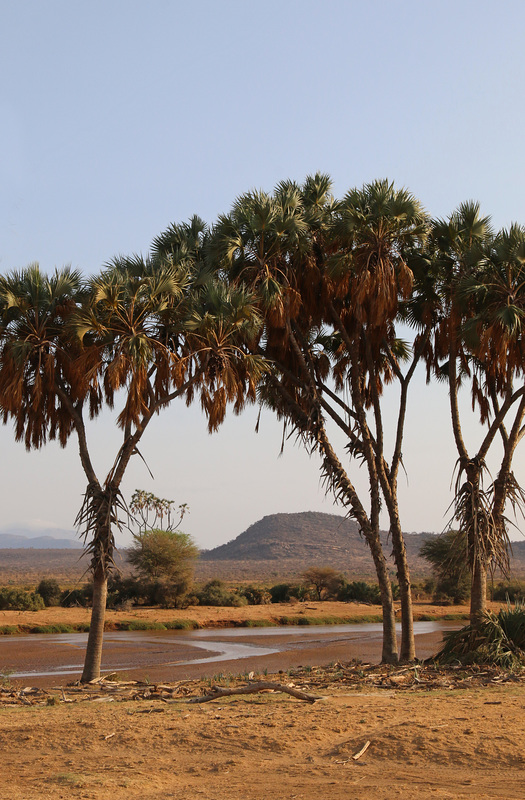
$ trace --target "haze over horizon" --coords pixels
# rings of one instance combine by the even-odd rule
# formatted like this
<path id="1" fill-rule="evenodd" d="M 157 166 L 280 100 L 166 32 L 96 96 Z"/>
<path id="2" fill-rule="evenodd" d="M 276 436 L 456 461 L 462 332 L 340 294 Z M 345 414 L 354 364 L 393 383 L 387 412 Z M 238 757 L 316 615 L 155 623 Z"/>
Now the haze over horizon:
<path id="1" fill-rule="evenodd" d="M 322 5 L 312 0 L 267 0 L 264 6 L 245 0 L 194 0 L 192 4 L 165 0 L 92 0 L 87 5 L 60 0 L 20 0 L 1 9 L 3 39 L 0 58 L 4 80 L 0 100 L 3 123 L 0 138 L 0 271 L 4 273 L 38 261 L 45 272 L 69 264 L 89 275 L 117 254 L 147 253 L 152 239 L 170 224 L 198 214 L 211 224 L 241 193 L 255 187 L 270 191 L 281 178 L 300 180 L 319 170 L 332 175 L 336 197 L 367 181 L 387 177 L 412 190 L 433 217 L 446 217 L 461 202 L 474 197 L 497 228 L 525 220 L 523 121 L 524 62 L 521 56 L 525 6 L 516 0 L 498 5 L 481 0 L 438 3 L 338 0 Z M 182 527 L 203 547 L 212 548 L 238 535 L 265 514 L 311 510 L 342 514 L 321 486 L 317 461 L 289 440 L 281 457 L 282 427 L 265 411 L 256 436 L 257 407 L 237 417 L 230 413 L 220 432 L 209 437 L 201 410 L 180 402 L 152 422 L 140 449 L 155 478 L 138 458 L 132 465 L 123 487 L 127 500 L 138 487 L 191 507 Z M 441 386 L 427 386 L 421 370 L 411 395 L 404 458 L 407 480 L 401 488 L 402 523 L 406 531 L 442 531 L 447 525 L 456 455 L 449 423 L 446 390 Z M 64 452 L 52 441 L 42 451 L 26 453 L 9 424 L 0 428 L 3 464 L 1 525 L 37 524 L 71 530 L 86 486 L 73 439 Z M 97 467 L 106 474 L 118 446 L 111 414 L 105 413 L 89 429 Z M 523 451 L 518 452 L 514 466 L 519 480 L 525 480 Z M 477 442 L 478 424 L 473 416 L 466 438 Z M 364 473 L 355 480 L 366 493 Z"/>

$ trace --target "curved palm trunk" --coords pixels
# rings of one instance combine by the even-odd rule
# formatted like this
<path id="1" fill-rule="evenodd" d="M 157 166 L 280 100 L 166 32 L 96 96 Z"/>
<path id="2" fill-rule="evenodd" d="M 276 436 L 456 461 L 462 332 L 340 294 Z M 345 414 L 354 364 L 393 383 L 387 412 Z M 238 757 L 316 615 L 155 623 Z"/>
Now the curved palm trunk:
<path id="1" fill-rule="evenodd" d="M 81 683 L 86 683 L 91 681 L 100 677 L 104 627 L 107 595 L 107 588 L 108 580 L 103 570 L 99 568 L 94 571 L 93 580 L 93 597 L 91 619 L 83 671 L 81 679 Z"/>
<path id="2" fill-rule="evenodd" d="M 395 612 L 390 578 L 387 565 L 380 538 L 378 525 L 372 525 L 360 503 L 354 488 L 327 438 L 324 428 L 321 424 L 316 435 L 323 458 L 323 469 L 329 479 L 336 496 L 342 500 L 344 504 L 352 509 L 352 515 L 358 522 L 361 531 L 370 549 L 374 563 L 380 591 L 383 616 L 383 629 L 382 662 L 393 664 L 398 663 L 397 639 L 395 623 Z"/>

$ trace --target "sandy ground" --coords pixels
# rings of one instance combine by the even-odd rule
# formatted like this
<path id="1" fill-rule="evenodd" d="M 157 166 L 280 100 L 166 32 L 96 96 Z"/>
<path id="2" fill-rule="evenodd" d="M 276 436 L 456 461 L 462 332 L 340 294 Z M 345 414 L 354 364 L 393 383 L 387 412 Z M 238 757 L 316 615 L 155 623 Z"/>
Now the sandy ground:
<path id="1" fill-rule="evenodd" d="M 446 688 L 420 691 L 327 684 L 316 692 L 323 698 L 311 705 L 279 693 L 229 697 L 201 705 L 187 705 L 182 698 L 169 704 L 151 700 L 116 702 L 97 696 L 83 701 L 36 707 L 21 706 L 0 708 L 0 797 L 10 800 L 39 800 L 49 798 L 108 800 L 154 800 L 202 798 L 206 800 L 324 800 L 417 800 L 525 799 L 525 752 L 522 733 L 525 704 L 525 685 L 521 684 L 450 690 Z M 368 741 L 371 745 L 357 761 L 351 759 Z"/>
<path id="2" fill-rule="evenodd" d="M 108 800 L 194 800 L 295 800 L 428 800 L 487 800 L 525 800 L 525 747 L 523 743 L 525 684 L 521 681 L 475 686 L 468 676 L 430 689 L 414 684 L 403 689 L 395 687 L 408 679 L 406 671 L 389 679 L 384 687 L 327 680 L 312 687 L 303 673 L 294 686 L 315 692 L 322 698 L 311 705 L 279 693 L 235 696 L 200 705 L 188 705 L 180 695 L 170 702 L 148 699 L 118 701 L 97 694 L 75 702 L 63 702 L 69 695 L 55 691 L 51 705 L 7 704 L 0 708 L 0 799 L 5 800 L 40 800 L 44 798 Z M 284 614 L 274 607 L 252 607 L 240 609 L 190 609 L 183 611 L 135 611 L 130 614 L 158 619 L 190 618 L 219 625 L 251 615 Z M 81 610 L 51 609 L 38 613 L 38 624 L 81 621 L 89 614 Z M 305 605 L 305 614 L 336 616 L 335 604 Z M 15 624 L 11 617 L 19 612 L 1 612 L 0 624 Z M 357 605 L 344 606 L 342 616 L 356 616 Z M 369 748 L 357 761 L 351 758 L 369 741 Z M 286 675 L 274 675 L 273 680 L 295 680 Z M 437 615 L 460 609 L 435 609 Z M 364 616 L 377 610 L 362 606 Z M 424 614 L 435 613 L 426 605 Z M 31 625 L 37 615 L 28 614 Z"/>

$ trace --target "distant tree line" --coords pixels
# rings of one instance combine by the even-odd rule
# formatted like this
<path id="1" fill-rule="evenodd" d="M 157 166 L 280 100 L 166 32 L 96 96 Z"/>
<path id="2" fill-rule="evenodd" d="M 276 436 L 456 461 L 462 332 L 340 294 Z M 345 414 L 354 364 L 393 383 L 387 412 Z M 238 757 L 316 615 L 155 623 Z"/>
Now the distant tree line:
<path id="1" fill-rule="evenodd" d="M 486 613 L 487 573 L 495 566 L 508 573 L 508 510 L 523 507 L 524 495 L 513 471 L 513 457 L 523 436 L 525 409 L 523 317 L 525 312 L 525 229 L 517 224 L 496 232 L 475 203 L 464 203 L 446 220 L 432 220 L 415 197 L 384 179 L 348 191 L 342 199 L 334 198 L 329 177 L 317 173 L 300 184 L 283 180 L 271 194 L 256 190 L 243 195 L 210 227 L 197 217 L 184 224 L 173 224 L 153 241 L 149 257 L 118 257 L 90 279 L 69 268 L 47 276 L 35 264 L 0 278 L 0 406 L 4 422 L 13 421 L 15 438 L 33 450 L 56 438 L 63 447 L 74 433 L 87 488 L 77 519 L 90 555 L 93 586 L 92 616 L 82 680 L 99 676 L 108 582 L 113 570 L 114 533 L 129 511 L 121 492 L 122 480 L 151 419 L 178 399 L 201 402 L 211 432 L 220 426 L 230 406 L 236 414 L 255 401 L 272 410 L 309 453 L 319 453 L 325 487 L 360 528 L 375 564 L 383 616 L 383 662 L 411 661 L 415 656 L 412 614 L 412 591 L 397 493 L 405 430 L 411 422 L 407 404 L 416 368 L 425 367 L 428 380 L 446 381 L 449 394 L 449 416 L 457 451 L 456 486 L 452 515 L 463 562 L 468 565 L 473 625 Z M 87 422 L 114 404 L 122 443 L 108 458 L 108 472 L 99 476 L 91 459 Z M 387 515 L 401 609 L 402 633 L 398 652 L 392 583 L 379 531 L 381 511 Z M 479 413 L 479 441 L 466 445 L 459 394 L 462 389 Z M 384 387 L 391 384 L 397 396 L 394 430 L 387 430 Z M 357 466 L 366 468 L 368 489 L 360 494 L 353 481 Z M 499 462 L 493 478 L 485 467 L 489 454 Z M 388 396 L 390 420 L 394 401 L 392 390 Z"/>

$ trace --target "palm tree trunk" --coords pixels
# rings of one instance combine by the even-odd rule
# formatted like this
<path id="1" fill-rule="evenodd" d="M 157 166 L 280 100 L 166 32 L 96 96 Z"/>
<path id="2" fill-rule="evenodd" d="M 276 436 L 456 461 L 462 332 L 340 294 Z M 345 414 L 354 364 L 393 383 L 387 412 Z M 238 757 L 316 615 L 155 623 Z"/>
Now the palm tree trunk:
<path id="1" fill-rule="evenodd" d="M 386 562 L 379 537 L 365 535 L 366 540 L 371 550 L 377 575 L 380 592 L 382 609 L 382 624 L 383 628 L 382 655 L 381 659 L 382 663 L 394 664 L 398 663 L 398 655 L 395 613 L 391 582 Z"/>
<path id="2" fill-rule="evenodd" d="M 415 647 L 410 573 L 405 544 L 398 517 L 397 522 L 391 525 L 391 532 L 393 549 L 397 572 L 401 605 L 401 639 L 400 662 L 413 662 L 416 656 Z"/>
<path id="3" fill-rule="evenodd" d="M 472 568 L 471 591 L 470 614 L 470 622 L 475 626 L 487 612 L 487 570 L 485 564 L 478 558 L 476 558 Z"/>
<path id="4" fill-rule="evenodd" d="M 81 679 L 82 684 L 100 677 L 102 650 L 106 605 L 108 580 L 103 569 L 98 568 L 94 571 L 93 580 L 93 596 L 91 620 L 85 657 L 84 667 Z"/>
<path id="5" fill-rule="evenodd" d="M 398 662 L 397 641 L 395 622 L 395 614 L 392 590 L 388 569 L 380 538 L 378 524 L 373 526 L 368 518 L 352 484 L 335 453 L 328 439 L 323 425 L 318 422 L 317 431 L 317 442 L 323 458 L 323 470 L 328 479 L 337 498 L 341 500 L 344 506 L 350 507 L 352 515 L 357 521 L 360 529 L 371 551 L 377 575 L 381 598 L 383 617 L 383 629 L 382 662 L 393 664 Z"/>

